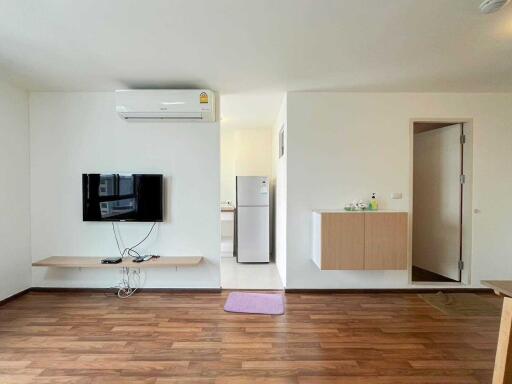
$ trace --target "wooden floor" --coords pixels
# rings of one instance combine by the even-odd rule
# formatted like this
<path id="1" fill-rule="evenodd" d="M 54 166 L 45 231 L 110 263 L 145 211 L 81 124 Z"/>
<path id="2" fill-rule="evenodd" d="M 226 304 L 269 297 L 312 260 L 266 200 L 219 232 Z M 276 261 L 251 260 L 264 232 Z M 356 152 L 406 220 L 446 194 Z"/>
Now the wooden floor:
<path id="1" fill-rule="evenodd" d="M 125 300 L 103 293 L 37 293 L 33 292 L 0 306 L 0 384 L 42 383 L 105 384 L 113 383 L 174 384 L 178 383 L 275 384 L 349 384 L 490 383 L 499 325 L 498 317 L 459 318 L 446 316 L 424 302 L 415 294 L 286 294 L 287 310 L 285 316 L 268 316 L 229 314 L 222 310 L 227 293 L 142 293 Z M 487 300 L 500 300 L 492 295 L 484 295 Z"/>

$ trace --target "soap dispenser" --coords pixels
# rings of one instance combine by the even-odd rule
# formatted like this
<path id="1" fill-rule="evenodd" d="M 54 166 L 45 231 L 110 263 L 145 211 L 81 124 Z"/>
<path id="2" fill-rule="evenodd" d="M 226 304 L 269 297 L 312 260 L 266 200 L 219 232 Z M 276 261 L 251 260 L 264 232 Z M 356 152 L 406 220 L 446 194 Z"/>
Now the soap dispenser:
<path id="1" fill-rule="evenodd" d="M 370 202 L 370 210 L 378 210 L 378 200 L 376 198 L 375 193 L 373 193 Z"/>

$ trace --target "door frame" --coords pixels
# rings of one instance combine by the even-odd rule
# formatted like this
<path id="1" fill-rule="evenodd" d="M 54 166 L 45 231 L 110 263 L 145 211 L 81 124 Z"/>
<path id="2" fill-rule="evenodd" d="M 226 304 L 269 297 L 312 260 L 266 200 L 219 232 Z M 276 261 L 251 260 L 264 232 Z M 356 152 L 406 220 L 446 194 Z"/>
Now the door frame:
<path id="1" fill-rule="evenodd" d="M 409 130 L 409 145 L 410 151 L 409 156 L 410 160 L 409 179 L 409 191 L 408 240 L 408 255 L 407 259 L 408 271 L 408 285 L 427 285 L 438 286 L 443 285 L 450 286 L 471 285 L 471 263 L 473 244 L 473 214 L 472 210 L 473 202 L 473 118 L 411 118 Z M 464 145 L 462 165 L 465 178 L 465 183 L 463 184 L 462 215 L 462 230 L 461 234 L 462 238 L 461 243 L 462 248 L 461 259 L 464 264 L 464 268 L 461 272 L 461 282 L 416 282 L 412 281 L 412 257 L 413 213 L 413 198 L 414 154 L 414 123 L 430 123 L 463 124 L 463 130 L 466 140 Z"/>

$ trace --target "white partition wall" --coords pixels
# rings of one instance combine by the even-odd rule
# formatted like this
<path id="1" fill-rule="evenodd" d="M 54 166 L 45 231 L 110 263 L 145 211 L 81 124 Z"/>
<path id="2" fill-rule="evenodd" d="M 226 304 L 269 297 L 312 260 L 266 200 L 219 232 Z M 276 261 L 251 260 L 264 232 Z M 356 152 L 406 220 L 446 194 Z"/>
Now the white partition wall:
<path id="1" fill-rule="evenodd" d="M 142 247 L 140 251 L 169 256 L 178 255 L 203 255 L 205 260 L 198 266 L 146 271 L 144 287 L 220 288 L 220 253 L 219 192 L 220 188 L 219 127 L 218 123 L 125 122 L 115 112 L 114 94 L 110 92 L 77 93 L 73 92 L 34 92 L 30 96 L 32 212 L 31 228 L 32 234 L 32 259 L 37 260 L 53 255 L 86 256 L 116 255 L 117 249 L 110 223 L 82 222 L 82 194 L 81 173 L 162 173 L 165 178 L 165 219 Z M 110 287 L 119 281 L 118 271 L 88 271 L 33 268 L 33 286 L 84 287 Z M 149 229 L 149 223 L 121 223 L 117 226 L 126 245 L 133 244 L 142 239 Z"/>
<path id="2" fill-rule="evenodd" d="M 510 221 L 512 205 L 508 203 L 512 194 L 512 94 L 500 94 L 354 93 L 328 92 L 292 92 L 287 94 L 287 212 L 286 249 L 287 288 L 409 288 L 408 271 L 320 271 L 311 258 L 312 209 L 339 209 L 354 199 L 369 198 L 373 192 L 377 193 L 381 208 L 408 211 L 410 207 L 411 150 L 410 127 L 412 119 L 444 119 L 464 121 L 473 120 L 473 206 L 477 213 L 472 213 L 473 229 L 471 262 L 466 265 L 472 272 L 470 286 L 478 287 L 481 279 L 510 279 L 512 268 L 512 241 Z M 402 199 L 391 199 L 391 193 L 402 193 Z"/>
<path id="3" fill-rule="evenodd" d="M 273 169 L 275 196 L 275 231 L 274 229 L 275 239 L 274 244 L 276 265 L 278 269 L 283 285 L 287 287 L 287 144 L 286 140 L 287 134 L 287 101 L 286 96 L 283 99 L 280 110 L 273 129 Z"/>
<path id="4" fill-rule="evenodd" d="M 15 87 L 8 83 L 0 80 L 0 176 L 1 180 L 0 195 L 0 301 L 30 287 L 31 271 L 29 219 L 30 219 L 30 187 L 28 97 L 28 93 Z"/>

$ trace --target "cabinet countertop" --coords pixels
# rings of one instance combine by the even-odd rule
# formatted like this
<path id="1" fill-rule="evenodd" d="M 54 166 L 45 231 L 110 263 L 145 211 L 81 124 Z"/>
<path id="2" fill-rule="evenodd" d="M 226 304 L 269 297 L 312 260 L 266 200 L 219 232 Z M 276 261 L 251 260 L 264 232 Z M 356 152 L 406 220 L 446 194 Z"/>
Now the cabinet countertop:
<path id="1" fill-rule="evenodd" d="M 399 210 L 366 210 L 348 211 L 344 209 L 313 209 L 312 212 L 321 214 L 324 213 L 345 213 L 349 214 L 358 213 L 407 213 L 407 211 Z"/>

